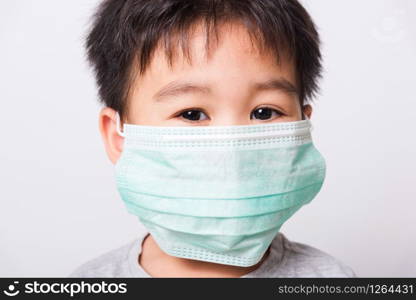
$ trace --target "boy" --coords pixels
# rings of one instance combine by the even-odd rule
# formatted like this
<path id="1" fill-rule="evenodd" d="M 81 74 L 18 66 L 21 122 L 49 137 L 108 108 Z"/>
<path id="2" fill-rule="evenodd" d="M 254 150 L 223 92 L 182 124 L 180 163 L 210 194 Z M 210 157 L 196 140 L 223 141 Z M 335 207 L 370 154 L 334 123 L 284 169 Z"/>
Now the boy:
<path id="1" fill-rule="evenodd" d="M 94 69 L 101 99 L 105 106 L 100 113 L 99 126 L 109 159 L 116 165 L 118 189 L 130 212 L 137 215 L 147 229 L 138 239 L 82 265 L 70 275 L 76 277 L 355 277 L 354 272 L 346 265 L 326 253 L 307 245 L 290 241 L 279 231 L 280 227 L 295 211 L 315 197 L 321 187 L 325 172 L 325 163 L 310 141 L 308 129 L 312 108 L 309 103 L 318 89 L 318 80 L 321 75 L 321 59 L 318 34 L 309 15 L 296 0 L 107 0 L 100 5 L 86 43 L 88 58 Z"/>

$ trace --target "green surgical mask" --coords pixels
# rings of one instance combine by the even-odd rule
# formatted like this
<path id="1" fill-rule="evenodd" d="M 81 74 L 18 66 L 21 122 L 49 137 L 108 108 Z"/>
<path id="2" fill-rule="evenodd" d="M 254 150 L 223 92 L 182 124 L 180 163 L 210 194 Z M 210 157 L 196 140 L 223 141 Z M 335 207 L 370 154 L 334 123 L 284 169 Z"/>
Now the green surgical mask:
<path id="1" fill-rule="evenodd" d="M 136 215 L 165 253 L 177 257 L 238 266 L 250 266 L 259 262 L 284 222 L 303 206 L 311 201 L 321 189 L 325 175 L 325 161 L 312 142 L 310 119 L 292 122 L 226 126 L 191 126 L 171 127 L 124 124 L 122 133 L 118 121 L 118 133 L 124 137 L 124 148 L 116 167 L 116 179 L 119 192 L 129 212 Z"/>

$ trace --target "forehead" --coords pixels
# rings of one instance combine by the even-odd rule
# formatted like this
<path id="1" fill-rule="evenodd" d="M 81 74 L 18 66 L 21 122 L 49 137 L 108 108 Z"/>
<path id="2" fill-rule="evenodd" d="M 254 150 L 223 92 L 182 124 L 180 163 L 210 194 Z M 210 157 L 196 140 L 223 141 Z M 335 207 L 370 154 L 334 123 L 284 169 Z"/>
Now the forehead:
<path id="1" fill-rule="evenodd" d="M 160 40 L 149 65 L 149 69 L 164 69 L 169 68 L 170 71 L 175 71 L 181 68 L 192 67 L 197 67 L 202 65 L 206 65 L 212 62 L 215 55 L 220 55 L 238 58 L 242 64 L 249 58 L 255 60 L 270 63 L 278 67 L 285 67 L 292 64 L 291 60 L 285 49 L 271 49 L 266 46 L 261 37 L 261 34 L 248 30 L 244 25 L 237 21 L 223 22 L 209 29 L 204 23 L 200 22 L 196 23 L 183 33 L 175 33 L 170 36 Z"/>
<path id="2" fill-rule="evenodd" d="M 228 51 L 231 56 L 241 60 L 242 65 L 247 58 L 254 59 L 272 64 L 277 67 L 289 68 L 294 67 L 293 56 L 289 54 L 284 45 L 279 49 L 267 47 L 262 37 L 262 34 L 253 30 L 249 30 L 241 22 L 237 21 L 221 21 L 215 26 L 208 26 L 202 21 L 197 22 L 182 32 L 173 32 L 166 36 L 162 36 L 150 57 L 149 63 L 140 77 L 144 77 L 147 73 L 151 73 L 163 71 L 175 72 L 184 67 L 192 67 L 196 68 L 204 64 L 208 64 L 212 61 L 212 57 L 219 49 Z M 136 69 L 135 76 L 137 75 L 137 59 L 133 64 L 133 70 Z"/>
<path id="3" fill-rule="evenodd" d="M 198 22 L 188 30 L 185 35 L 178 33 L 170 36 L 166 39 L 161 39 L 151 57 L 151 61 L 143 74 L 135 76 L 133 81 L 134 93 L 147 97 L 151 96 L 149 90 L 153 90 L 167 83 L 180 77 L 190 79 L 198 78 L 204 80 L 209 78 L 213 80 L 243 79 L 247 81 L 256 77 L 261 80 L 261 76 L 267 77 L 279 75 L 297 86 L 294 65 L 289 55 L 286 55 L 285 49 L 268 49 L 259 37 L 247 30 L 245 26 L 238 22 L 225 22 L 218 25 L 215 30 L 208 30 L 204 24 Z"/>

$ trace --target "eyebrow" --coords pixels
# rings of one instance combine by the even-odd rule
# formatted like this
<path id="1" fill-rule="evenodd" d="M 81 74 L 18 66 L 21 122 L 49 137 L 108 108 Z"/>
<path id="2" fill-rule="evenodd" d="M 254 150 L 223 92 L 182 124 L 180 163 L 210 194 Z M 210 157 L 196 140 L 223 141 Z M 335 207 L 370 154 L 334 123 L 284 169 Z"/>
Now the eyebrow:
<path id="1" fill-rule="evenodd" d="M 200 93 L 207 94 L 211 93 L 211 87 L 204 85 L 200 85 L 190 82 L 172 81 L 157 92 L 153 97 L 157 102 L 162 101 L 169 97 L 176 96 L 181 94 L 194 93 Z M 258 92 L 258 91 L 273 90 L 282 91 L 289 94 L 299 94 L 297 88 L 289 81 L 283 78 L 279 78 L 277 79 L 271 79 L 264 82 L 260 82 L 254 83 L 252 89 Z"/>

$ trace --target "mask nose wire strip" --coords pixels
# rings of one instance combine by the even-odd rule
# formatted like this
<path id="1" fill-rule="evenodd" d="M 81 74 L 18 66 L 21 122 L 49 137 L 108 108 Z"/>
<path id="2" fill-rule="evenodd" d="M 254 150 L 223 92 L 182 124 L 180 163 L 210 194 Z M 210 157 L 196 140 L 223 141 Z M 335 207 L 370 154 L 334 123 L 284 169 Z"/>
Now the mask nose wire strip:
<path id="1" fill-rule="evenodd" d="M 117 111 L 115 115 L 116 123 L 116 130 L 119 135 L 123 137 L 125 137 L 125 132 L 124 134 L 121 130 L 120 119 L 120 117 L 118 112 Z"/>
<path id="2" fill-rule="evenodd" d="M 159 140 L 168 141 L 172 140 L 177 141 L 193 141 L 208 140 L 212 139 L 216 140 L 220 139 L 221 140 L 236 140 L 250 138 L 248 139 L 269 137 L 271 138 L 276 137 L 293 136 L 291 135 L 302 136 L 309 134 L 309 128 L 304 128 L 302 129 L 292 130 L 276 132 L 269 132 L 249 134 L 221 134 L 202 136 L 189 136 L 179 135 L 161 136 Z"/>

